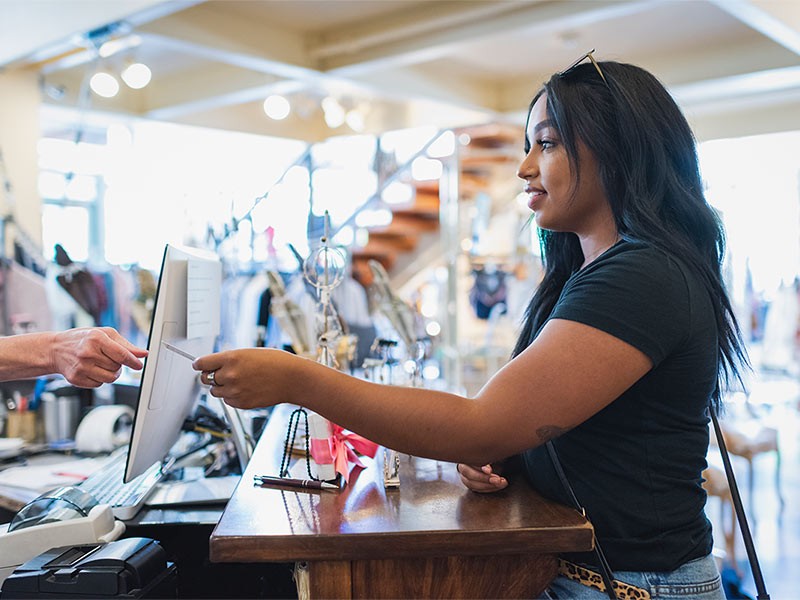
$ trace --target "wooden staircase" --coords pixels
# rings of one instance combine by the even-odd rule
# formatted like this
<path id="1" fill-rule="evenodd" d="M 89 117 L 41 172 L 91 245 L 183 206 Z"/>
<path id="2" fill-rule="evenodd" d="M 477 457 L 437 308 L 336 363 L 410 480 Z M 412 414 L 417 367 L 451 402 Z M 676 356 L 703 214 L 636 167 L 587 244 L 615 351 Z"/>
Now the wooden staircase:
<path id="1" fill-rule="evenodd" d="M 372 275 L 368 265 L 368 260 L 378 260 L 392 278 L 404 266 L 413 265 L 416 272 L 428 265 L 419 260 L 425 249 L 429 249 L 438 242 L 440 204 L 438 180 L 426 181 L 414 181 L 415 195 L 409 204 L 392 208 L 393 219 L 387 227 L 369 228 L 369 242 L 363 247 L 353 247 L 352 252 L 352 268 L 354 278 L 367 288 L 372 284 Z M 489 190 L 495 177 L 515 177 L 517 163 L 521 158 L 523 131 L 521 127 L 501 124 L 491 124 L 455 130 L 458 139 L 463 133 L 470 137 L 469 143 L 460 147 L 459 201 L 470 201 L 478 192 Z M 412 183 L 410 173 L 406 181 Z"/>

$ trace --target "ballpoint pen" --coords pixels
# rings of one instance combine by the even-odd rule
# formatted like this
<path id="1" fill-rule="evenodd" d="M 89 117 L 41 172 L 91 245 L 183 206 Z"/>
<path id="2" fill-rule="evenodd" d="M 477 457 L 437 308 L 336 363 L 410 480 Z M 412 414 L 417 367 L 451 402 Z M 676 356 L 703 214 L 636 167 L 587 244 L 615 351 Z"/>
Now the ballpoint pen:
<path id="1" fill-rule="evenodd" d="M 195 361 L 196 357 L 181 349 L 165 341 L 162 341 L 162 345 L 171 351 L 191 361 Z"/>
<path id="2" fill-rule="evenodd" d="M 296 487 L 307 489 L 312 489 L 333 491 L 337 491 L 340 489 L 338 485 L 323 481 L 296 479 L 264 475 L 254 475 L 254 485 L 271 486 L 269 485 Z"/>

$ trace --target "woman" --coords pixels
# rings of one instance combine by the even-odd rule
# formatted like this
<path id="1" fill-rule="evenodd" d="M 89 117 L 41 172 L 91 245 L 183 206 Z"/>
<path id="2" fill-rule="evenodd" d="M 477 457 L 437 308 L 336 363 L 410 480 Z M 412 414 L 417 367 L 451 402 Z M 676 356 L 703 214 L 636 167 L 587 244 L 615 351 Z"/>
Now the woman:
<path id="1" fill-rule="evenodd" d="M 546 273 L 531 302 L 511 361 L 472 399 L 430 390 L 380 387 L 276 350 L 236 350 L 203 357 L 194 362 L 205 382 L 213 381 L 212 394 L 241 409 L 286 402 L 302 405 L 370 439 L 403 452 L 459 463 L 462 480 L 472 491 L 491 492 L 509 485 L 501 470 L 503 458 L 515 456 L 532 485 L 544 495 L 569 505 L 570 499 L 544 444 L 550 440 L 579 502 L 585 507 L 616 579 L 647 590 L 655 598 L 662 594 L 704 598 L 724 598 L 713 558 L 711 526 L 704 513 L 706 497 L 701 485 L 708 440 L 708 409 L 718 404 L 728 382 L 746 361 L 738 329 L 720 274 L 724 238 L 717 216 L 704 199 L 692 131 L 675 103 L 655 77 L 633 65 L 595 61 L 590 53 L 546 83 L 531 103 L 526 130 L 526 156 L 519 169 L 541 237 Z M 575 565 L 599 571 L 593 554 L 567 557 L 549 591 L 551 597 L 604 598 L 605 594 L 585 584 Z"/>

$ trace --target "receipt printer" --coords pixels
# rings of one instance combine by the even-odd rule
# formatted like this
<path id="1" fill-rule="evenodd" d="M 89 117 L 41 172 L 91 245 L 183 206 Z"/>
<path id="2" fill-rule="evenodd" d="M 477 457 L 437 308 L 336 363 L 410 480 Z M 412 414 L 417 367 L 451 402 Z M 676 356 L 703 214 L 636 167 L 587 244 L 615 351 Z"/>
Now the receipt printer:
<path id="1" fill-rule="evenodd" d="M 21 565 L 4 581 L 0 595 L 1 599 L 58 598 L 106 599 L 121 598 L 177 598 L 176 566 L 167 562 L 165 550 L 154 540 L 147 538 L 127 538 L 103 544 L 82 545 L 56 548 L 47 551 Z"/>

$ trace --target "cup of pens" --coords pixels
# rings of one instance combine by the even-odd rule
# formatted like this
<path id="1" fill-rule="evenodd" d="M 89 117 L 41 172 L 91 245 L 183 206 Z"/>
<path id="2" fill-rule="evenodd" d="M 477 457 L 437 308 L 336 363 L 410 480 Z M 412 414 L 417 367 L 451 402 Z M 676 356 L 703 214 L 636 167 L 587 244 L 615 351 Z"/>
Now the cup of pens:
<path id="1" fill-rule="evenodd" d="M 6 437 L 13 438 L 20 438 L 26 442 L 35 442 L 38 438 L 36 415 L 35 411 L 24 409 L 9 410 L 6 417 Z"/>

